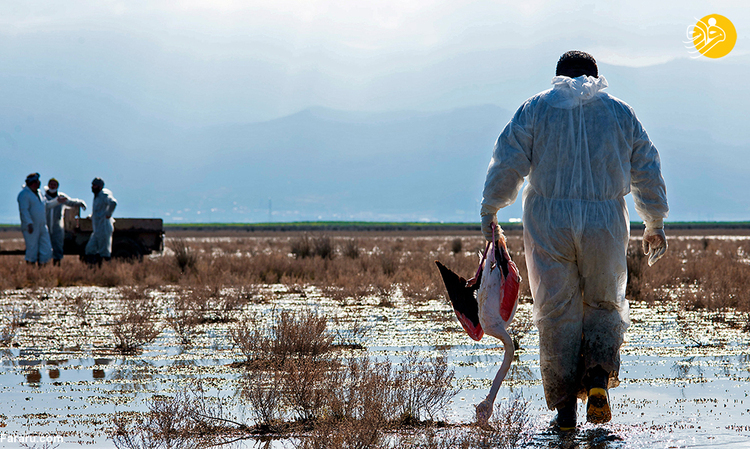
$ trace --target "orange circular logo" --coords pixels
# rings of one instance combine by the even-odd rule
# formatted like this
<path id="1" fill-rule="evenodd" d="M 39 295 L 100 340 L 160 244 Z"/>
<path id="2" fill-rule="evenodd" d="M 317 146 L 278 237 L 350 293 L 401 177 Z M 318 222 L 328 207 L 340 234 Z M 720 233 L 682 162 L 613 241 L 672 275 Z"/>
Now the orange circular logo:
<path id="1" fill-rule="evenodd" d="M 693 45 L 695 49 L 699 54 L 707 57 L 716 59 L 725 56 L 734 48 L 737 38 L 736 30 L 732 22 L 724 16 L 717 14 L 712 14 L 702 18 L 694 25 L 688 26 L 688 38 Z"/>

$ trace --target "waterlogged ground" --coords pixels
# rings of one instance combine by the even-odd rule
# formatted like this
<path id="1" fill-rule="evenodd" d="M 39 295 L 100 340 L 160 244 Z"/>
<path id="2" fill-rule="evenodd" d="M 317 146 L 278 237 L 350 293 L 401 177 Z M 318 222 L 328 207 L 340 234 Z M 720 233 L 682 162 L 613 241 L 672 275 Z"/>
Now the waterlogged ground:
<path id="1" fill-rule="evenodd" d="M 155 342 L 135 357 L 116 354 L 111 331 L 112 315 L 119 303 L 117 289 L 75 287 L 34 291 L 22 290 L 6 291 L 0 298 L 1 308 L 24 312 L 24 323 L 14 341 L 18 344 L 2 352 L 0 371 L 0 447 L 21 447 L 12 439 L 35 436 L 59 437 L 55 444 L 62 448 L 85 444 L 112 448 L 111 433 L 115 414 L 147 410 L 146 399 L 155 395 L 173 395 L 201 381 L 210 394 L 231 397 L 239 372 L 229 364 L 244 358 L 228 338 L 228 324 L 205 325 L 192 345 L 184 348 L 169 328 L 165 328 Z M 530 404 L 532 426 L 524 447 L 537 448 L 615 448 L 750 447 L 750 334 L 737 325 L 745 318 L 728 313 L 717 314 L 681 311 L 677 303 L 650 304 L 631 303 L 632 322 L 622 354 L 621 386 L 611 391 L 614 420 L 605 426 L 582 425 L 575 434 L 561 436 L 547 430 L 553 413 L 545 408 L 539 374 L 537 333 L 531 327 L 521 340 L 521 350 L 498 396 L 501 402 L 520 392 Z M 339 325 L 346 329 L 346 320 L 363 320 L 368 330 L 363 342 L 371 356 L 396 362 L 413 347 L 427 355 L 438 350 L 446 352 L 460 391 L 445 412 L 445 420 L 454 423 L 472 422 L 474 405 L 483 399 L 503 355 L 500 343 L 489 336 L 477 343 L 470 340 L 454 319 L 450 306 L 441 299 L 418 304 L 408 304 L 397 296 L 388 307 L 379 298 L 343 305 L 325 298 L 314 288 L 290 290 L 284 285 L 266 285 L 256 292 L 261 301 L 250 301 L 245 312 L 310 308 L 342 319 Z M 76 314 L 69 297 L 86 293 L 90 303 L 83 317 Z M 232 447 L 292 447 L 283 440 L 261 445 L 250 439 Z M 530 320 L 530 304 L 521 305 L 516 320 L 521 327 Z M 166 309 L 173 291 L 166 287 L 153 292 Z M 240 406 L 233 413 L 238 420 L 249 420 Z M 586 411 L 579 405 L 579 416 Z"/>

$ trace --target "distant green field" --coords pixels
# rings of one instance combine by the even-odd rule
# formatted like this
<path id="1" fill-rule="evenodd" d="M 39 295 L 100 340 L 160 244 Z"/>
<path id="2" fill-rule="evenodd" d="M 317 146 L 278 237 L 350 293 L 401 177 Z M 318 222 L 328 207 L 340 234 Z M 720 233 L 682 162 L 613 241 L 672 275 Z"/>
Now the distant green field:
<path id="1" fill-rule="evenodd" d="M 358 230 L 362 231 L 371 230 L 389 230 L 394 231 L 405 230 L 480 230 L 480 222 L 387 222 L 365 221 L 302 221 L 296 222 L 240 223 L 164 223 L 164 231 L 175 230 L 222 230 L 273 231 L 313 231 Z M 702 221 L 693 221 L 691 222 L 667 222 L 665 227 L 673 229 L 750 229 L 750 221 L 720 221 L 716 222 Z M 508 230 L 522 230 L 522 224 L 517 222 L 511 223 L 499 223 L 504 228 Z M 19 224 L 0 224 L 0 231 L 12 231 L 21 229 Z M 631 221 L 631 228 L 637 229 L 643 226 L 641 221 Z"/>
<path id="2" fill-rule="evenodd" d="M 379 230 L 383 231 L 456 230 L 480 230 L 480 222 L 378 222 L 346 221 L 308 221 L 306 222 L 299 222 L 243 223 L 202 223 L 164 224 L 165 230 L 227 230 L 231 229 L 253 231 L 334 231 L 347 230 L 356 231 Z M 665 226 L 669 229 L 750 229 L 750 220 L 741 222 L 667 222 Z M 519 230 L 523 228 L 521 223 L 499 223 L 505 230 Z M 631 221 L 631 229 L 638 229 L 643 227 L 643 223 L 639 221 Z"/>

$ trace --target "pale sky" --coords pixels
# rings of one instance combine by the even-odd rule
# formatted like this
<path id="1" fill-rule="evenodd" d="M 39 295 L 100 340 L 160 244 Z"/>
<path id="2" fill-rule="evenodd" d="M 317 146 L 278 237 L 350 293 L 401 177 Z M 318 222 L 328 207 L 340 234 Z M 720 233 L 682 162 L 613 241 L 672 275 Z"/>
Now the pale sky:
<path id="1" fill-rule="evenodd" d="M 711 13 L 724 14 L 742 31 L 750 24 L 750 10 L 743 1 L 698 2 L 694 1 L 522 1 L 390 0 L 366 1 L 337 0 L 189 1 L 31 1 L 4 1 L 0 6 L 0 57 L 7 75 L 36 73 L 72 89 L 88 88 L 129 103 L 146 114 L 171 115 L 176 119 L 223 122 L 231 115 L 240 120 L 264 119 L 287 114 L 327 99 L 329 106 L 347 110 L 388 109 L 390 105 L 373 102 L 383 79 L 398 74 L 429 70 L 443 62 L 473 54 L 504 51 L 518 64 L 529 67 L 552 63 L 562 51 L 575 48 L 592 52 L 601 63 L 628 66 L 646 66 L 686 57 L 685 36 L 687 27 L 697 19 Z M 741 33 L 730 59 L 750 53 L 746 34 Z M 425 98 L 394 104 L 392 108 L 431 108 Z M 493 74 L 482 74 L 481 61 L 465 70 L 477 72 L 480 80 Z M 175 112 L 157 99 L 179 106 Z"/>
<path id="2" fill-rule="evenodd" d="M 750 166 L 747 153 L 750 130 L 745 124 L 750 102 L 750 41 L 750 9 L 745 1 L 658 1 L 380 0 L 146 1 L 6 0 L 0 3 L 0 94 L 0 153 L 5 165 L 0 188 L 11 193 L 31 170 L 67 180 L 65 186 L 83 198 L 94 175 L 118 182 L 124 215 L 163 216 L 169 210 L 232 210 L 234 202 L 247 201 L 255 215 L 221 217 L 223 221 L 264 220 L 269 199 L 289 216 L 334 218 L 302 205 L 294 188 L 271 182 L 282 176 L 247 163 L 230 174 L 226 167 L 210 168 L 221 127 L 269 121 L 313 108 L 382 113 L 389 117 L 405 113 L 440 113 L 492 104 L 510 112 L 528 97 L 549 87 L 557 58 L 568 49 L 592 52 L 610 83 L 609 92 L 631 103 L 661 147 L 666 161 L 691 162 L 690 166 L 667 165 L 668 185 L 674 185 L 675 219 L 750 218 L 750 200 L 744 200 L 746 177 L 737 167 Z M 708 14 L 722 14 L 732 21 L 739 36 L 731 54 L 718 60 L 691 59 L 686 29 Z M 441 204 L 418 213 L 420 195 L 429 196 L 429 187 L 414 197 L 414 203 L 394 211 L 370 210 L 365 200 L 342 200 L 337 186 L 309 185 L 304 188 L 332 213 L 348 210 L 371 217 L 442 219 Z M 481 173 L 490 156 L 483 154 L 467 162 L 479 167 L 470 180 L 452 180 L 467 190 L 454 209 L 472 210 L 481 195 Z M 704 201 L 705 207 L 694 207 L 692 183 L 681 174 L 702 166 L 705 159 L 712 163 Z M 260 183 L 251 194 L 233 198 L 234 180 L 243 175 Z M 0 222 L 18 221 L 14 193 L 0 204 Z M 193 191 L 183 199 L 168 196 L 184 176 L 190 178 Z M 254 136 L 236 132 L 245 140 L 235 148 L 240 154 L 255 141 Z M 330 158 L 333 138 L 326 148 L 314 148 Z M 473 211 L 451 219 L 475 220 Z M 504 123 L 499 123 L 487 135 L 498 135 Z M 723 198 L 723 211 L 710 211 Z M 491 151 L 491 136 L 481 146 Z M 389 187 L 386 181 L 368 188 Z M 351 199 L 359 187 L 351 184 Z M 216 187 L 215 197 L 205 192 Z M 397 149 L 408 156 L 410 148 Z"/>

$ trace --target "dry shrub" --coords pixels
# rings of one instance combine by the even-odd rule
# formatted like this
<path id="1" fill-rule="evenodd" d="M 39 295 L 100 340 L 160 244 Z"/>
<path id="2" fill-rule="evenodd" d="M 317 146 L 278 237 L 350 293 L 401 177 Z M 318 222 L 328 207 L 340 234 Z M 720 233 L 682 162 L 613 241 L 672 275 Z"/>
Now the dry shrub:
<path id="1" fill-rule="evenodd" d="M 179 392 L 173 397 L 151 396 L 148 401 L 149 412 L 142 414 L 131 414 L 121 413 L 114 419 L 115 429 L 112 439 L 117 449 L 146 449 L 157 448 L 174 449 L 208 447 L 222 443 L 224 436 L 235 430 L 222 425 L 225 421 L 221 416 L 224 412 L 219 408 L 208 406 L 204 398 L 185 392 Z"/>
<path id="2" fill-rule="evenodd" d="M 197 253 L 190 247 L 185 239 L 179 238 L 171 240 L 169 247 L 174 253 L 174 260 L 180 271 L 184 273 L 185 271 L 195 269 L 198 259 Z"/>
<path id="3" fill-rule="evenodd" d="M 251 406 L 250 414 L 256 419 L 256 430 L 265 431 L 281 428 L 282 410 L 288 410 L 292 419 L 315 429 L 307 444 L 316 444 L 316 433 L 329 434 L 334 427 L 358 429 L 369 435 L 368 441 L 377 441 L 382 431 L 395 426 L 419 424 L 421 415 L 435 416 L 457 392 L 452 386 L 454 371 L 448 370 L 444 358 L 418 358 L 413 351 L 396 369 L 388 362 L 374 362 L 367 357 L 344 357 L 336 353 L 326 360 L 303 357 L 287 359 L 283 366 L 274 366 L 270 370 L 248 372 L 242 377 L 239 396 Z M 346 435 L 334 437 L 336 442 Z"/>
<path id="4" fill-rule="evenodd" d="M 248 317 L 231 330 L 232 337 L 249 362 L 241 364 L 251 369 L 241 377 L 237 395 L 250 406 L 250 413 L 261 432 L 280 427 L 286 410 L 294 421 L 312 426 L 315 435 L 326 435 L 347 447 L 355 441 L 331 434 L 334 427 L 357 429 L 367 435 L 366 441 L 379 441 L 381 431 L 391 425 L 411 425 L 421 422 L 423 417 L 433 418 L 444 409 L 457 391 L 453 384 L 455 373 L 448 368 L 446 356 L 420 357 L 414 349 L 407 353 L 398 367 L 394 369 L 390 362 L 375 362 L 367 357 L 356 357 L 354 352 L 334 350 L 333 335 L 327 328 L 327 318 L 310 311 L 300 312 L 274 311 L 268 325 L 257 315 Z M 364 333 L 360 324 L 350 323 L 352 334 Z M 305 444 L 320 444 L 312 435 Z"/>
<path id="5" fill-rule="evenodd" d="M 12 310 L 9 312 L 4 313 L 2 327 L 0 327 L 0 347 L 6 347 L 11 345 L 13 340 L 14 339 L 18 328 L 22 326 L 26 313 L 18 310 Z"/>
<path id="6" fill-rule="evenodd" d="M 184 288 L 179 294 L 180 300 L 180 304 L 187 311 L 192 311 L 198 324 L 215 323 L 224 323 L 236 320 L 236 315 L 248 301 L 250 294 L 243 290 L 237 292 L 227 289 L 226 291 L 219 285 L 197 287 L 190 290 Z"/>
<path id="7" fill-rule="evenodd" d="M 171 327 L 180 340 L 183 345 L 187 345 L 191 344 L 194 337 L 197 334 L 199 325 L 202 321 L 202 317 L 191 294 L 186 294 L 182 291 L 175 296 L 174 303 L 170 314 L 166 319 L 167 324 Z"/>
<path id="8" fill-rule="evenodd" d="M 451 242 L 451 253 L 456 254 L 461 252 L 462 251 L 463 243 L 461 239 L 461 238 L 456 237 L 458 238 L 454 238 Z"/>
<path id="9" fill-rule="evenodd" d="M 143 346 L 154 341 L 160 332 L 158 321 L 159 310 L 153 298 L 145 294 L 138 296 L 137 289 L 125 289 L 126 295 L 134 295 L 122 299 L 119 307 L 122 311 L 115 316 L 112 329 L 115 340 L 115 349 L 123 353 L 134 353 Z"/>
<path id="10" fill-rule="evenodd" d="M 360 245 L 358 239 L 345 239 L 342 251 L 344 256 L 351 259 L 355 259 L 359 258 L 360 254 Z"/>
<path id="11" fill-rule="evenodd" d="M 750 293 L 745 287 L 750 281 L 750 264 L 746 262 L 742 246 L 735 241 L 710 238 L 699 239 L 670 239 L 668 252 L 653 267 L 648 267 L 646 258 L 643 254 L 638 241 L 630 242 L 628 250 L 628 285 L 626 293 L 630 299 L 650 301 L 674 298 L 675 292 L 688 309 L 724 310 L 728 308 L 735 308 L 741 311 L 750 311 Z"/>
<path id="12" fill-rule="evenodd" d="M 327 235 L 322 235 L 313 239 L 313 244 L 314 254 L 319 257 L 323 259 L 333 259 L 335 251 L 334 241 L 332 237 Z"/>
<path id="13" fill-rule="evenodd" d="M 429 427 L 419 433 L 396 436 L 391 447 L 407 449 L 452 449 L 456 448 L 467 449 L 512 449 L 527 446 L 531 439 L 531 419 L 529 402 L 519 395 L 515 395 L 508 401 L 496 406 L 496 410 L 490 421 L 490 425 L 484 428 L 478 427 L 445 427 L 441 428 Z"/>
<path id="14" fill-rule="evenodd" d="M 392 392 L 396 384 L 393 378 L 392 366 L 390 362 L 375 362 L 367 357 L 349 357 L 342 365 L 342 369 L 338 370 L 335 376 L 331 376 L 331 392 L 328 405 L 331 419 L 345 422 L 362 421 L 383 424 L 388 422 L 398 415 L 396 400 L 397 395 Z"/>
<path id="15" fill-rule="evenodd" d="M 306 258 L 316 256 L 320 257 L 322 259 L 333 259 L 335 252 L 335 247 L 333 238 L 331 236 L 324 234 L 312 237 L 306 233 L 301 236 L 296 238 L 291 241 L 291 252 L 295 258 Z"/>
<path id="16" fill-rule="evenodd" d="M 461 237 L 461 251 L 454 253 L 453 242 L 457 237 L 360 237 L 343 241 L 341 252 L 345 257 L 333 257 L 336 251 L 333 238 L 325 235 L 304 235 L 298 238 L 236 239 L 225 241 L 181 241 L 186 252 L 196 257 L 195 263 L 183 272 L 172 257 L 146 257 L 136 263 L 123 263 L 116 260 L 91 269 L 75 258 L 66 257 L 60 267 L 46 266 L 40 268 L 26 265 L 21 256 L 0 257 L 0 287 L 8 289 L 18 288 L 93 285 L 105 286 L 178 284 L 186 288 L 220 285 L 224 288 L 261 284 L 314 285 L 341 302 L 358 301 L 365 297 L 380 296 L 384 305 L 392 304 L 392 295 L 398 288 L 409 299 L 421 301 L 444 297 L 444 288 L 433 261 L 439 259 L 457 273 L 467 278 L 473 276 L 479 260 L 476 254 L 485 247 L 482 236 Z M 750 294 L 744 287 L 750 280 L 748 257 L 750 246 L 747 241 L 705 237 L 699 238 L 669 239 L 670 249 L 654 267 L 648 267 L 640 249 L 640 241 L 633 240 L 628 250 L 628 277 L 627 298 L 634 300 L 680 300 L 692 309 L 718 309 L 735 308 L 741 311 L 750 311 Z M 522 240 L 519 235 L 507 235 L 507 246 L 524 280 L 521 284 L 521 300 L 530 298 Z M 231 306 L 219 315 L 207 319 L 231 320 L 238 307 Z"/>
<path id="17" fill-rule="evenodd" d="M 496 410 L 490 422 L 491 428 L 489 432 L 480 432 L 478 447 L 509 448 L 514 448 L 529 438 L 529 433 L 531 420 L 530 409 L 530 403 L 524 399 L 522 395 L 518 394 L 512 396 L 509 401 L 496 405 Z"/>
<path id="18" fill-rule="evenodd" d="M 327 330 L 327 319 L 311 311 L 294 312 L 290 311 L 273 311 L 270 325 L 265 325 L 260 317 L 256 315 L 247 317 L 239 322 L 237 326 L 230 329 L 231 338 L 245 356 L 248 362 L 265 361 L 274 366 L 283 366 L 288 359 L 295 357 L 304 357 L 315 360 L 333 348 L 334 335 Z"/>
<path id="19" fill-rule="evenodd" d="M 95 300 L 95 296 L 89 291 L 77 291 L 73 293 L 64 294 L 64 301 L 73 311 L 75 315 L 84 321 Z"/>
<path id="20" fill-rule="evenodd" d="M 443 354 L 433 357 L 420 357 L 414 349 L 407 354 L 396 373 L 394 390 L 399 410 L 398 420 L 405 424 L 421 421 L 423 417 L 435 418 L 438 412 L 445 410 L 450 400 L 459 391 L 452 386 L 454 378 L 454 371 L 447 368 L 447 357 Z"/>
<path id="21" fill-rule="evenodd" d="M 250 404 L 250 414 L 259 427 L 269 429 L 282 419 L 283 391 L 284 372 L 280 370 L 274 370 L 272 371 L 256 371 L 243 373 L 238 392 L 240 397 Z"/>
<path id="22" fill-rule="evenodd" d="M 310 434 L 298 440 L 294 446 L 294 449 L 384 449 L 389 447 L 383 430 L 377 423 L 366 420 L 349 420 L 318 423 Z"/>
<path id="23" fill-rule="evenodd" d="M 365 339 L 369 329 L 363 322 L 358 319 L 344 322 L 339 317 L 335 317 L 331 320 L 337 325 L 337 329 L 334 331 L 335 335 L 335 347 L 344 347 L 354 349 L 364 349 Z"/>
<path id="24" fill-rule="evenodd" d="M 291 241 L 291 252 L 295 258 L 305 258 L 313 256 L 313 248 L 310 237 L 306 234 L 305 234 Z"/>
<path id="25" fill-rule="evenodd" d="M 398 270 L 400 265 L 399 260 L 399 255 L 394 251 L 389 251 L 389 252 L 380 254 L 377 258 L 379 262 L 382 273 L 388 276 L 393 276 Z"/>
<path id="26" fill-rule="evenodd" d="M 327 362 L 308 357 L 303 357 L 294 359 L 287 359 L 284 364 L 283 392 L 287 406 L 291 409 L 296 419 L 302 421 L 311 421 L 320 420 L 325 412 L 331 397 L 331 387 L 336 383 L 337 377 L 332 375 L 329 371 L 330 366 Z"/>

